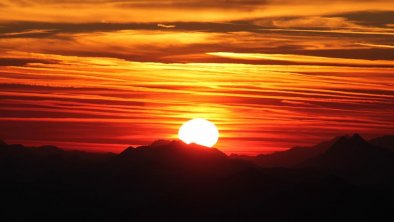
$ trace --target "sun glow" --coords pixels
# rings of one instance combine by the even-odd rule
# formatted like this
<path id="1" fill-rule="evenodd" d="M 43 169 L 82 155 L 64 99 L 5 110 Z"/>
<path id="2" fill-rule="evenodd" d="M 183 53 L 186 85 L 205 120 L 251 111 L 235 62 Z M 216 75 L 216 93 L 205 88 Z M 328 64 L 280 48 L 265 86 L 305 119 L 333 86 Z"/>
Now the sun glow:
<path id="1" fill-rule="evenodd" d="M 217 142 L 219 138 L 219 133 L 217 127 L 212 123 L 205 119 L 197 118 L 198 119 L 193 119 L 188 121 L 183 124 L 179 130 L 178 135 L 179 139 L 188 144 L 193 143 L 204 146 L 209 147 L 213 147 Z"/>

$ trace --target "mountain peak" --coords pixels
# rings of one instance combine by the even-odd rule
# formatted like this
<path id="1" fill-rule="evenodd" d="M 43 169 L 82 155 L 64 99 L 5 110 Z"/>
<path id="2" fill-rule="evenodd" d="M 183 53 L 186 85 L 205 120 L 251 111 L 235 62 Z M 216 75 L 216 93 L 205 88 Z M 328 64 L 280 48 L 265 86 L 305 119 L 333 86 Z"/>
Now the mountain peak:
<path id="1" fill-rule="evenodd" d="M 160 139 L 155 141 L 149 146 L 152 147 L 156 147 L 169 145 L 169 144 L 173 141 L 169 140 Z"/>
<path id="2" fill-rule="evenodd" d="M 210 175 L 218 173 L 225 174 L 234 169 L 236 169 L 238 165 L 233 163 L 226 154 L 214 148 L 205 147 L 194 144 L 187 144 L 179 140 L 169 141 L 159 140 L 147 146 L 142 146 L 135 148 L 130 147 L 119 154 L 114 162 L 114 164 L 123 166 L 117 168 L 129 170 L 143 169 L 141 172 L 150 172 L 168 174 L 188 174 L 192 173 L 204 175 Z"/>
<path id="3" fill-rule="evenodd" d="M 351 140 L 361 142 L 366 142 L 366 140 L 365 139 L 361 137 L 362 136 L 357 133 L 353 134 L 350 138 Z"/>
<path id="4" fill-rule="evenodd" d="M 363 169 L 367 166 L 374 165 L 383 165 L 392 160 L 387 161 L 388 156 L 390 156 L 389 152 L 379 148 L 370 143 L 365 140 L 358 134 L 355 134 L 351 136 L 343 136 L 328 149 L 325 153 L 320 156 L 309 161 L 309 164 L 313 165 L 322 166 L 330 168 L 339 168 L 348 170 L 351 169 Z"/>
<path id="5" fill-rule="evenodd" d="M 148 158 L 160 158 L 167 159 L 165 158 L 173 159 L 177 157 L 188 158 L 218 158 L 227 157 L 224 153 L 214 148 L 210 148 L 201 146 L 196 144 L 187 144 L 181 141 L 177 140 L 170 141 L 166 140 L 158 140 L 147 146 L 141 146 L 136 148 L 132 147 L 129 147 L 119 154 L 119 157 L 124 158 L 135 158 L 142 155 Z"/>
<path id="6" fill-rule="evenodd" d="M 350 136 L 343 136 L 338 139 L 332 146 L 328 151 L 332 151 L 338 149 L 342 149 L 340 150 L 347 149 L 352 149 L 356 148 L 369 147 L 370 145 L 367 141 L 358 134 L 356 133 L 349 137 Z"/>

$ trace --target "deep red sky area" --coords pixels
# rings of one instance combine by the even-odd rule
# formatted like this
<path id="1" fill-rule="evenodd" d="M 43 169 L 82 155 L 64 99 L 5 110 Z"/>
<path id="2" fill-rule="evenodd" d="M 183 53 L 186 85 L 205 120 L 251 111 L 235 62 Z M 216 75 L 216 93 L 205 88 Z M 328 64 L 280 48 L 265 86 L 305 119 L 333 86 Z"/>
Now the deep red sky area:
<path id="1" fill-rule="evenodd" d="M 394 28 L 394 2 L 390 0 L 366 1 L 307 1 L 277 0 L 251 1 L 215 1 L 199 0 L 186 2 L 177 0 L 145 1 L 122 0 L 56 1 L 37 0 L 19 1 L 0 0 L 0 138 L 7 142 L 34 145 L 50 144 L 73 149 L 118 152 L 130 145 L 146 145 L 157 139 L 174 139 L 181 124 L 191 118 L 206 118 L 218 126 L 221 137 L 216 147 L 227 153 L 257 154 L 286 149 L 296 145 L 309 145 L 336 136 L 357 132 L 368 138 L 386 134 L 394 134 Z"/>

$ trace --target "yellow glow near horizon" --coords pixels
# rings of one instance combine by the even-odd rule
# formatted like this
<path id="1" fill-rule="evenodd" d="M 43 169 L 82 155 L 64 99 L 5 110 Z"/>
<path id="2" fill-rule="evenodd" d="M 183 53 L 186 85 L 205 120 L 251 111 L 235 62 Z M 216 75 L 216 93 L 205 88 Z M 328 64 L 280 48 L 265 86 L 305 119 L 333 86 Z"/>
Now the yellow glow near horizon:
<path id="1" fill-rule="evenodd" d="M 208 147 L 213 147 L 217 142 L 219 138 L 219 133 L 217 127 L 212 123 L 205 119 L 199 118 L 195 119 L 193 119 L 188 121 L 182 125 L 179 131 L 178 135 L 179 139 L 188 144 L 194 143 L 200 145 Z"/>

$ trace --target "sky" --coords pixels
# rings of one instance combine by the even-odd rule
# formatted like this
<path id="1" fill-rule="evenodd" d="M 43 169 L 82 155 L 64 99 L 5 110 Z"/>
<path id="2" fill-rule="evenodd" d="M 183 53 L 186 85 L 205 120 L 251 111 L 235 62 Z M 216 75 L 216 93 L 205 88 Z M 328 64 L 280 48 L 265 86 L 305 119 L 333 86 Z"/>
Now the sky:
<path id="1" fill-rule="evenodd" d="M 252 155 L 284 150 L 294 146 L 306 146 L 341 135 L 359 133 L 367 138 L 394 133 L 394 0 L 317 0 L 313 1 L 301 0 L 112 0 L 0 0 L 0 138 L 7 142 L 34 145 L 50 144 L 65 148 L 105 152 L 120 152 L 128 146 L 146 145 L 157 139 L 175 139 L 181 124 L 192 118 L 205 118 L 216 124 L 220 132 L 220 139 L 215 147 L 225 152 Z"/>

